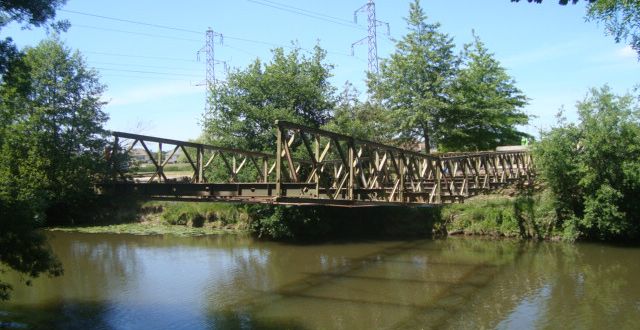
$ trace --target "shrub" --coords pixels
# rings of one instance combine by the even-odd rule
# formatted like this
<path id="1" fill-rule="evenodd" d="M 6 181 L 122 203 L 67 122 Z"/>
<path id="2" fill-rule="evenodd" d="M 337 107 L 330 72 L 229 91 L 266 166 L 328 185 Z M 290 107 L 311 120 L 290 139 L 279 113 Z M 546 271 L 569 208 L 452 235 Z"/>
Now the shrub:
<path id="1" fill-rule="evenodd" d="M 615 96 L 608 86 L 597 89 L 592 89 L 584 101 L 578 103 L 579 123 L 570 125 L 561 119 L 559 126 L 543 133 L 541 142 L 534 147 L 534 156 L 540 175 L 550 189 L 558 221 L 556 228 L 563 228 L 563 236 L 599 239 L 637 239 L 640 228 L 640 205 L 635 199 L 640 193 L 640 126 L 638 119 L 640 104 L 631 95 Z"/>

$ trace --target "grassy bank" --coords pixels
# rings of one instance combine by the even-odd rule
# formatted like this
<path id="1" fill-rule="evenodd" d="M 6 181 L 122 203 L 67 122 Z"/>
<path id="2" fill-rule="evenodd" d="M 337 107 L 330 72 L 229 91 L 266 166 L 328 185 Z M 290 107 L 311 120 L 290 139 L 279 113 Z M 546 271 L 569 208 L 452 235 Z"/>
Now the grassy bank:
<path id="1" fill-rule="evenodd" d="M 234 205 L 215 203 L 173 202 L 143 202 L 125 198 L 114 198 L 101 201 L 93 212 L 81 222 L 69 225 L 52 227 L 48 230 L 67 231 L 74 231 L 90 233 L 122 233 L 146 235 L 163 234 L 170 234 L 184 236 L 190 236 L 227 233 L 239 233 L 248 231 L 248 217 L 245 207 Z"/>
<path id="2" fill-rule="evenodd" d="M 497 237 L 511 237 L 527 239 L 558 239 L 571 240 L 575 239 L 574 231 L 570 228 L 563 228 L 558 226 L 552 199 L 547 191 L 531 192 L 527 194 L 514 191 L 503 191 L 495 194 L 477 196 L 466 200 L 463 204 L 453 204 L 444 206 L 441 213 L 441 222 L 450 235 L 460 234 L 469 235 L 481 235 Z"/>

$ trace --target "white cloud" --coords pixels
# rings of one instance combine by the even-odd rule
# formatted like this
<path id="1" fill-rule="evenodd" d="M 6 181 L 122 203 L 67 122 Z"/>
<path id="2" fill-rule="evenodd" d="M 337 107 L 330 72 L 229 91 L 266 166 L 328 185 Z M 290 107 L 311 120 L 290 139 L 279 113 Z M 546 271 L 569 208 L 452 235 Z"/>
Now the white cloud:
<path id="1" fill-rule="evenodd" d="M 628 45 L 626 46 L 621 48 L 616 51 L 616 55 L 620 58 L 626 59 L 629 58 L 635 58 L 637 55 L 630 45 Z"/>
<path id="2" fill-rule="evenodd" d="M 201 94 L 205 92 L 202 86 L 194 86 L 184 82 L 174 82 L 170 83 L 148 85 L 136 87 L 131 89 L 114 92 L 107 95 L 103 98 L 108 102 L 108 106 L 119 106 L 137 104 L 185 95 L 194 94 Z"/>

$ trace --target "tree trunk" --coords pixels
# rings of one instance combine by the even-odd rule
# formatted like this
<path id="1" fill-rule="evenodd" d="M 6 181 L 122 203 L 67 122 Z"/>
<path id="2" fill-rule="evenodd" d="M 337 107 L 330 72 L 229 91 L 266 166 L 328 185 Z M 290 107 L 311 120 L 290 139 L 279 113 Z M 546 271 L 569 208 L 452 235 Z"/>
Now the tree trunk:
<path id="1" fill-rule="evenodd" d="M 429 129 L 427 124 L 425 123 L 422 124 L 423 132 L 423 136 L 425 144 L 425 152 L 426 154 L 430 154 L 430 142 Z"/>

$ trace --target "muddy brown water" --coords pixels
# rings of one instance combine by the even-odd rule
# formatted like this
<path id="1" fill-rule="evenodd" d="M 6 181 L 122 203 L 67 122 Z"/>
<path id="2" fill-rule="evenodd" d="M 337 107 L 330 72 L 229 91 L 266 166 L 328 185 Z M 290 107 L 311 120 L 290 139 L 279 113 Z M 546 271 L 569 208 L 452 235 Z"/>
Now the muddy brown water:
<path id="1" fill-rule="evenodd" d="M 5 327 L 45 329 L 398 329 L 525 329 L 529 328 L 568 329 L 640 329 L 640 249 L 589 243 L 572 244 L 502 241 L 462 238 L 435 240 L 346 242 L 312 245 L 296 245 L 255 241 L 248 237 L 228 235 L 196 237 L 140 236 L 121 234 L 89 234 L 56 232 L 49 234 L 50 244 L 65 268 L 64 276 L 57 278 L 39 278 L 29 287 L 16 285 L 11 302 L 0 303 L 0 323 Z M 16 284 L 15 275 L 7 273 L 2 277 Z"/>

